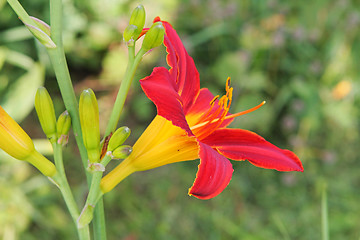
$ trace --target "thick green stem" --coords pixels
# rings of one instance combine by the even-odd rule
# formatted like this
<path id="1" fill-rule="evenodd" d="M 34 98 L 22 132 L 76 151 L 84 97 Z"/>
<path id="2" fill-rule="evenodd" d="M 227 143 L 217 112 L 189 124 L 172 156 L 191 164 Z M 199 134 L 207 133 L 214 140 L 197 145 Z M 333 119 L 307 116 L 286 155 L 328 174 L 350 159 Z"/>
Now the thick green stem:
<path id="1" fill-rule="evenodd" d="M 78 221 L 78 227 L 80 228 L 84 227 L 90 223 L 92 219 L 92 209 L 96 206 L 97 206 L 98 201 L 102 200 L 102 196 L 103 194 L 100 190 L 100 184 L 103 173 L 102 171 L 97 171 L 93 173 L 91 184 L 88 196 L 84 207 L 82 213 L 79 218 Z M 111 157 L 107 155 L 106 155 L 100 163 L 101 164 L 105 167 L 111 161 Z M 100 226 L 95 226 L 98 227 Z"/>
<path id="2" fill-rule="evenodd" d="M 65 106 L 69 113 L 71 117 L 72 121 L 72 125 L 75 137 L 79 150 L 83 164 L 85 170 L 87 167 L 87 153 L 85 147 L 83 143 L 80 123 L 78 109 L 78 105 L 73 88 L 64 52 L 63 48 L 62 39 L 62 4 L 61 0 L 51 0 L 50 5 L 51 37 L 57 47 L 54 49 L 47 49 L 51 61 L 55 72 L 56 77 Z"/>
<path id="3" fill-rule="evenodd" d="M 61 145 L 56 143 L 52 144 L 54 151 L 54 156 L 55 164 L 57 169 L 57 173 L 53 178 L 56 183 L 57 183 L 72 218 L 76 226 L 77 222 L 77 219 L 79 215 L 79 211 L 78 207 L 74 198 L 67 180 L 63 163 L 63 161 Z M 87 227 L 88 228 L 78 229 L 77 227 L 79 239 L 82 240 L 90 240 L 89 228 Z"/>
<path id="4" fill-rule="evenodd" d="M 134 56 L 134 46 L 129 46 L 129 60 L 125 75 L 123 80 L 122 80 L 120 88 L 118 92 L 117 96 L 112 112 L 105 132 L 105 136 L 107 136 L 116 129 L 120 116 L 122 110 L 129 90 L 136 71 L 139 64 L 143 56 L 146 52 L 147 51 L 141 48 L 135 57 Z"/>
<path id="5" fill-rule="evenodd" d="M 95 208 L 94 215 L 93 224 L 94 236 L 94 240 L 105 240 L 107 239 L 105 222 L 105 218 L 104 207 L 103 198 L 101 197 L 98 201 Z"/>

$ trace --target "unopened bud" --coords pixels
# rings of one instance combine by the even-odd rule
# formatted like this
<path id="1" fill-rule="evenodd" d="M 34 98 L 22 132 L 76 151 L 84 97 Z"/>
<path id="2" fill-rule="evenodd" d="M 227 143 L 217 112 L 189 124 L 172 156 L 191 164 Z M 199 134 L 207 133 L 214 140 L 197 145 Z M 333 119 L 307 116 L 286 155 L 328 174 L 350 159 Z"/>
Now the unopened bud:
<path id="1" fill-rule="evenodd" d="M 146 15 L 145 11 L 144 6 L 140 4 L 134 9 L 130 18 L 129 25 L 133 25 L 137 27 L 136 35 L 138 36 L 134 37 L 136 39 L 140 34 L 143 29 L 145 22 Z"/>
<path id="2" fill-rule="evenodd" d="M 6 113 L 4 109 L 0 105 L 0 148 L 13 157 L 20 160 L 23 160 L 31 154 L 34 150 L 34 145 L 31 139 L 21 127 Z"/>
<path id="3" fill-rule="evenodd" d="M 124 159 L 126 158 L 130 155 L 132 151 L 132 147 L 127 145 L 124 145 L 120 146 L 113 151 L 112 152 L 111 157 L 114 159 Z"/>
<path id="4" fill-rule="evenodd" d="M 57 132 L 58 144 L 62 144 L 63 145 L 67 144 L 68 140 L 68 136 L 71 125 L 71 118 L 68 112 L 69 111 L 64 111 L 59 117 L 57 121 Z"/>
<path id="5" fill-rule="evenodd" d="M 131 131 L 128 127 L 124 126 L 116 130 L 111 137 L 109 141 L 107 150 L 110 151 L 112 151 L 121 146 L 130 135 Z"/>
<path id="6" fill-rule="evenodd" d="M 128 25 L 123 34 L 124 41 L 129 44 L 131 44 L 136 41 L 136 40 L 139 35 L 137 33 L 138 27 L 134 25 Z"/>
<path id="7" fill-rule="evenodd" d="M 0 105 L 0 148 L 2 149 L 11 156 L 17 159 L 26 161 L 30 163 L 40 170 L 43 174 L 47 176 L 51 176 L 55 175 L 56 171 L 55 165 L 38 152 L 35 150 L 33 142 L 30 138 L 20 126 L 6 113 L 4 109 Z"/>
<path id="8" fill-rule="evenodd" d="M 88 152 L 88 158 L 91 163 L 98 162 L 100 161 L 100 140 L 99 119 L 99 115 L 98 104 L 94 92 L 90 89 L 88 89 L 83 91 L 80 97 L 79 108 L 80 121 L 81 125 L 82 132 L 84 144 Z"/>
<path id="9" fill-rule="evenodd" d="M 49 36 L 51 36 L 51 30 L 50 26 L 43 21 L 39 19 L 32 16 L 29 17 L 34 20 L 38 28 L 43 31 L 43 32 Z"/>
<path id="10" fill-rule="evenodd" d="M 31 18 L 35 21 L 33 22 L 37 25 L 32 25 L 25 23 L 24 22 L 25 25 L 33 35 L 33 36 L 41 42 L 45 47 L 50 48 L 56 48 L 56 44 L 54 43 L 50 37 L 50 27 L 44 22 L 36 18 L 32 17 L 29 18 Z"/>
<path id="11" fill-rule="evenodd" d="M 35 108 L 42 128 L 45 134 L 52 144 L 57 139 L 56 134 L 56 121 L 55 112 L 52 100 L 48 92 L 44 87 L 40 87 L 37 91 L 35 97 Z"/>
<path id="12" fill-rule="evenodd" d="M 147 51 L 151 49 L 161 45 L 163 43 L 164 39 L 165 30 L 161 22 L 155 22 L 147 32 L 143 41 L 142 48 Z"/>

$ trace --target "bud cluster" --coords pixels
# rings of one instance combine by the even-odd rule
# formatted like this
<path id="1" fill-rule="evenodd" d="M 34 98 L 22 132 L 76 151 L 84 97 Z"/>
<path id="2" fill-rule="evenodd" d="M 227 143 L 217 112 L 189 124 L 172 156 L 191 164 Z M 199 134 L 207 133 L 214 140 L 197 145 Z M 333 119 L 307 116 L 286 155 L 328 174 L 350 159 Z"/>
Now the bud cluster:
<path id="1" fill-rule="evenodd" d="M 42 128 L 45 134 L 51 143 L 55 143 L 56 141 L 60 144 L 65 145 L 67 142 L 69 132 L 71 125 L 71 118 L 67 111 L 66 111 L 60 115 L 58 120 L 56 120 L 55 112 L 53 102 L 48 92 L 45 87 L 40 87 L 37 91 L 35 97 L 35 108 Z"/>
<path id="2" fill-rule="evenodd" d="M 129 156 L 132 151 L 132 147 L 128 145 L 122 145 L 130 135 L 131 131 L 128 127 L 124 126 L 116 130 L 110 139 L 107 148 L 107 155 L 111 156 L 112 159 L 124 159 Z"/>
<path id="3" fill-rule="evenodd" d="M 143 50 L 148 51 L 151 49 L 161 45 L 164 39 L 165 30 L 161 22 L 156 22 L 147 30 L 143 29 L 144 27 L 146 14 L 143 5 L 138 5 L 133 11 L 128 25 L 123 34 L 124 41 L 130 46 L 133 46 L 135 41 L 142 35 L 142 32 L 146 32 L 143 42 L 142 46 Z"/>

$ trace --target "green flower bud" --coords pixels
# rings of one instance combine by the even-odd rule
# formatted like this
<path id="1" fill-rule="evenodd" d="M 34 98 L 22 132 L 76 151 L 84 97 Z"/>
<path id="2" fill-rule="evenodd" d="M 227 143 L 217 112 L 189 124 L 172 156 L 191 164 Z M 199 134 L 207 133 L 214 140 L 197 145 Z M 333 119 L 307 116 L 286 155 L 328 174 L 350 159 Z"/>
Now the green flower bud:
<path id="1" fill-rule="evenodd" d="M 48 48 L 56 48 L 56 44 L 51 39 L 49 34 L 47 34 L 48 30 L 47 30 L 45 25 L 41 25 L 41 27 L 38 26 L 42 23 L 39 22 L 45 23 L 39 20 L 38 21 L 34 19 L 35 21 L 36 26 L 24 23 L 25 25 L 33 35 L 35 38 L 39 40 L 41 44 Z"/>
<path id="2" fill-rule="evenodd" d="M 136 39 L 140 34 L 143 29 L 145 22 L 146 13 L 145 12 L 144 6 L 140 4 L 133 10 L 129 23 L 129 25 L 133 25 L 137 27 L 136 36 L 134 36 L 135 41 Z"/>
<path id="3" fill-rule="evenodd" d="M 151 49 L 161 45 L 163 43 L 164 39 L 165 30 L 161 22 L 157 22 L 153 24 L 146 34 L 144 39 L 143 41 L 142 48 L 147 51 Z"/>
<path id="4" fill-rule="evenodd" d="M 88 156 L 90 163 L 99 162 L 100 160 L 100 140 L 99 119 L 99 115 L 98 104 L 94 92 L 90 89 L 88 89 L 83 91 L 80 97 L 79 108 L 80 121 L 81 125 L 82 132 L 84 144 L 88 152 Z"/>
<path id="5" fill-rule="evenodd" d="M 48 139 L 53 143 L 57 139 L 56 134 L 56 121 L 55 112 L 52 100 L 48 92 L 44 87 L 39 87 L 36 93 L 35 100 L 35 108 L 42 128 Z"/>
<path id="6" fill-rule="evenodd" d="M 124 41 L 129 44 L 135 42 L 137 38 L 140 35 L 137 35 L 138 29 L 138 27 L 134 25 L 128 25 L 123 34 Z"/>
<path id="7" fill-rule="evenodd" d="M 51 31 L 50 26 L 41 20 L 37 18 L 30 16 L 30 18 L 34 20 L 38 28 L 43 31 L 43 32 L 49 36 L 51 36 Z"/>
<path id="8" fill-rule="evenodd" d="M 64 111 L 59 117 L 57 121 L 57 132 L 58 144 L 62 144 L 63 145 L 67 144 L 68 140 L 68 136 L 71 125 L 71 118 L 68 112 L 69 111 Z"/>
<path id="9" fill-rule="evenodd" d="M 122 145 L 125 141 L 130 135 L 131 131 L 128 127 L 124 126 L 116 130 L 109 140 L 107 151 L 112 151 Z"/>
<path id="10" fill-rule="evenodd" d="M 124 145 L 120 146 L 113 151 L 112 152 L 111 157 L 114 159 L 124 159 L 128 157 L 131 153 L 132 151 L 132 147 L 127 145 Z"/>

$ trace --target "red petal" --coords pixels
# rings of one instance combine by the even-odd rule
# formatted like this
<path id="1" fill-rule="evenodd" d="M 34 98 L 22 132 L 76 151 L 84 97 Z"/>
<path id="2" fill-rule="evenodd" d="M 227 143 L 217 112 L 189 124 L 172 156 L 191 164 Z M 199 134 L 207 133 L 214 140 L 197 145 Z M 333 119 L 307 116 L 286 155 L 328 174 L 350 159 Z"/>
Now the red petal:
<path id="1" fill-rule="evenodd" d="M 170 74 L 176 83 L 178 92 L 182 99 L 184 111 L 186 113 L 193 103 L 195 99 L 199 92 L 200 86 L 199 74 L 196 68 L 193 60 L 188 54 L 181 40 L 176 32 L 168 22 L 162 21 L 165 28 L 164 46 L 165 45 L 168 53 L 167 58 L 168 65 L 172 68 L 170 70 Z"/>
<path id="2" fill-rule="evenodd" d="M 191 131 L 185 118 L 181 99 L 179 95 L 175 89 L 174 83 L 171 78 L 167 69 L 163 67 L 158 67 L 153 70 L 151 75 L 141 80 L 140 81 L 142 89 L 150 100 L 153 101 L 157 108 L 158 115 L 163 117 L 170 121 L 175 125 L 185 130 L 189 135 L 193 135 Z"/>
<path id="3" fill-rule="evenodd" d="M 250 131 L 239 129 L 218 129 L 206 138 L 202 140 L 202 142 L 218 149 L 218 151 L 226 157 L 235 160 L 247 160 L 255 166 L 270 169 L 275 169 L 279 171 L 303 171 L 302 163 L 296 155 L 290 151 L 281 149 L 270 143 L 260 136 Z"/>
<path id="4" fill-rule="evenodd" d="M 200 163 L 198 167 L 198 171 L 193 186 L 189 190 L 189 195 L 192 195 L 200 199 L 209 199 L 214 197 L 221 193 L 226 187 L 229 183 L 231 179 L 233 171 L 232 165 L 228 159 L 221 155 L 209 146 L 203 143 L 199 143 L 200 148 L 199 153 L 200 159 Z"/>

